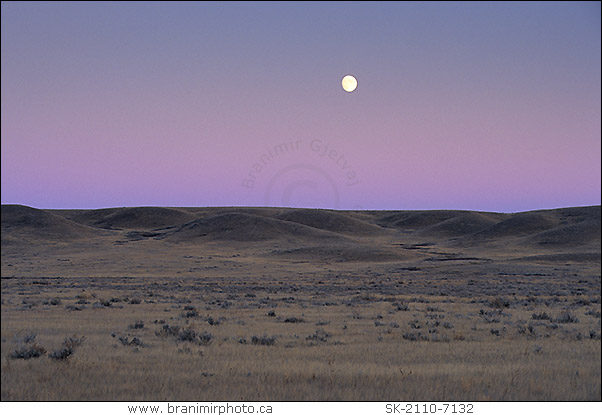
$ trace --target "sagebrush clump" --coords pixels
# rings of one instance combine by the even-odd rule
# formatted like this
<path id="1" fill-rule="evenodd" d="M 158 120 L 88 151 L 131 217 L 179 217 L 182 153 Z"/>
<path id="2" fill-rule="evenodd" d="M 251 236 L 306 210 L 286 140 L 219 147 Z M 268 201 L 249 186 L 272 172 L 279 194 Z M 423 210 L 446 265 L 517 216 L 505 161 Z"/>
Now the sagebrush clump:
<path id="1" fill-rule="evenodd" d="M 58 349 L 54 350 L 49 356 L 51 358 L 57 360 L 65 360 L 74 354 L 75 350 L 84 342 L 84 337 L 79 337 L 75 336 L 73 337 L 69 337 L 64 339 L 62 346 Z"/>

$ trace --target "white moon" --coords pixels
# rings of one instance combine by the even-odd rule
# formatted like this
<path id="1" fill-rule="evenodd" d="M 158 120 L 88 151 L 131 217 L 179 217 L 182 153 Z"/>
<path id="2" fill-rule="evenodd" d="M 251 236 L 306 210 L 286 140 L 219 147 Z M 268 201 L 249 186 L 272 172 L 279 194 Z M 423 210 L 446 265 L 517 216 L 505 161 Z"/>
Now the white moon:
<path id="1" fill-rule="evenodd" d="M 347 75 L 342 78 L 342 79 L 341 83 L 344 90 L 349 93 L 353 92 L 357 87 L 358 83 L 355 77 L 351 75 Z"/>

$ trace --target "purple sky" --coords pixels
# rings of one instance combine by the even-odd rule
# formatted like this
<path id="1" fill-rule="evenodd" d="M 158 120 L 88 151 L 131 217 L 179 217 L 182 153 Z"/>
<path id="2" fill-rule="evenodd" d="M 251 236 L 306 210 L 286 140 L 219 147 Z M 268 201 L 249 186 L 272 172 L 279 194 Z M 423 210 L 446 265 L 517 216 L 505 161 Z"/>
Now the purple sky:
<path id="1" fill-rule="evenodd" d="M 1 3 L 1 201 L 43 208 L 94 208 L 120 206 L 287 206 L 350 209 L 461 209 L 509 212 L 601 203 L 601 3 L 422 4 L 418 3 L 321 4 L 103 3 Z M 355 74 L 360 84 L 354 93 L 343 92 L 339 80 L 348 73 Z"/>

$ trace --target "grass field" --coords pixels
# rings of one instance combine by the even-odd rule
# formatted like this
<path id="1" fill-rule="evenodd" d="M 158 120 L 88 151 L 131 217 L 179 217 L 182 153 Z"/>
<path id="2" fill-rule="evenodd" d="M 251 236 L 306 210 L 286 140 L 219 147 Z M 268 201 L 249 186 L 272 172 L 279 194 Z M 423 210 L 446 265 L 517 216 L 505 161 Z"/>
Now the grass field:
<path id="1" fill-rule="evenodd" d="M 327 231 L 328 220 L 315 235 L 298 228 L 299 237 L 267 237 L 261 232 L 282 232 L 272 222 L 273 212 L 262 211 L 261 220 L 253 224 L 256 241 L 237 241 L 235 236 L 196 243 L 175 232 L 164 238 L 162 232 L 189 231 L 192 226 L 151 231 L 113 226 L 96 229 L 88 223 L 74 225 L 72 212 L 52 212 L 59 220 L 36 228 L 31 223 L 10 215 L 3 208 L 1 343 L 1 400 L 136 400 L 207 401 L 230 400 L 496 400 L 601 400 L 600 283 L 599 228 L 586 243 L 553 246 L 526 244 L 535 238 L 549 238 L 549 228 L 486 239 L 473 246 L 458 239 L 459 224 L 453 236 L 424 232 L 449 219 L 423 221 L 412 229 L 382 226 L 381 215 L 357 225 L 358 214 L 349 215 L 351 227 L 338 226 L 339 232 Z M 466 240 L 476 240 L 475 232 L 510 232 L 501 223 L 509 218 L 492 216 L 478 230 L 471 229 Z M 85 234 L 74 239 L 52 238 L 52 226 L 67 226 Z M 202 235 L 227 232 L 203 223 Z M 537 227 L 542 222 L 531 218 L 528 223 Z M 77 340 L 70 345 L 63 344 L 66 338 Z M 599 220 L 599 206 L 592 216 Z M 565 228 L 563 239 L 571 239 Z"/>

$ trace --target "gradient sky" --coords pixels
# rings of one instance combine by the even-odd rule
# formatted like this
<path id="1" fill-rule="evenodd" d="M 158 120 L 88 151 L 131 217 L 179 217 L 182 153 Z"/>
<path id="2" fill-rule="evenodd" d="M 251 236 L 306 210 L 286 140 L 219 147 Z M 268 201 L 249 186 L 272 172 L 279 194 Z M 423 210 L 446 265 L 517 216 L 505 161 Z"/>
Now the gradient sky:
<path id="1" fill-rule="evenodd" d="M 347 209 L 462 209 L 510 212 L 601 203 L 601 3 L 336 3 L 243 3 L 1 3 L 1 201 L 43 208 L 95 208 L 121 206 L 252 206 L 277 205 Z M 356 76 L 360 85 L 354 93 L 344 93 L 339 82 L 348 72 Z"/>

